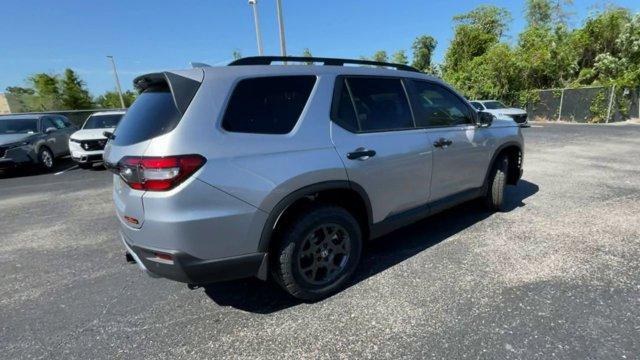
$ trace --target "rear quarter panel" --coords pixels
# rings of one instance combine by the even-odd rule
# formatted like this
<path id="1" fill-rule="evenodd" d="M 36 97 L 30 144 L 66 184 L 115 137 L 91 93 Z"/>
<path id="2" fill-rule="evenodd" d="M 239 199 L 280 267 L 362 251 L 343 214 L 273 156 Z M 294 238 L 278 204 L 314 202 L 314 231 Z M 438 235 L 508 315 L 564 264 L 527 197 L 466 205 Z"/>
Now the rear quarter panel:
<path id="1" fill-rule="evenodd" d="M 159 156 L 196 153 L 207 157 L 207 162 L 198 174 L 198 179 L 224 192 L 268 213 L 286 195 L 305 186 L 319 182 L 335 180 L 347 180 L 346 171 L 330 140 L 330 130 L 329 115 L 335 74 L 319 74 L 308 101 L 295 127 L 289 134 L 279 135 L 252 134 L 227 132 L 220 125 L 227 103 L 236 84 L 242 79 L 263 76 L 296 75 L 309 75 L 309 70 L 283 67 L 278 73 L 266 72 L 257 65 L 244 70 L 240 76 L 232 66 L 205 73 L 205 80 L 176 129 L 170 133 L 154 139 L 144 154 L 148 156 Z"/>

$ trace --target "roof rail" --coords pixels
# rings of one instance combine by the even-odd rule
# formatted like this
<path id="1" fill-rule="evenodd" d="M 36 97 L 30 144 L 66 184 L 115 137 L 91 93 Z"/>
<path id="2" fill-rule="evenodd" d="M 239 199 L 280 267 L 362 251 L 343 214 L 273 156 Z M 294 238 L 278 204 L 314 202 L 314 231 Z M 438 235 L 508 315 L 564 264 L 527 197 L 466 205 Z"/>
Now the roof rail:
<path id="1" fill-rule="evenodd" d="M 386 67 L 390 67 L 399 70 L 415 72 L 420 72 L 420 70 L 407 65 L 391 63 L 366 60 L 347 59 L 337 58 L 310 57 L 294 56 L 254 56 L 252 57 L 246 57 L 235 60 L 228 64 L 229 66 L 248 65 L 269 65 L 273 62 L 288 62 L 324 63 L 322 65 L 343 66 L 346 64 L 365 65 Z"/>

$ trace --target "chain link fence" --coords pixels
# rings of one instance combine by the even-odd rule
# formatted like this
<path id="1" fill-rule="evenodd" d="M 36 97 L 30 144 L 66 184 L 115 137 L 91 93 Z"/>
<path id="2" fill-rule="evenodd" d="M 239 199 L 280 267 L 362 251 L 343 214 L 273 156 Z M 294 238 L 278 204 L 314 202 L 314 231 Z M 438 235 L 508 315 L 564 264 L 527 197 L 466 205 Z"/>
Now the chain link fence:
<path id="1" fill-rule="evenodd" d="M 527 110 L 528 115 L 530 120 L 559 121 L 586 123 L 603 123 L 623 121 L 633 118 L 640 118 L 640 104 L 639 99 L 640 89 L 619 88 L 615 86 L 600 86 L 594 87 L 536 90 L 530 91 L 525 94 L 520 94 L 519 98 L 524 98 L 520 105 Z"/>

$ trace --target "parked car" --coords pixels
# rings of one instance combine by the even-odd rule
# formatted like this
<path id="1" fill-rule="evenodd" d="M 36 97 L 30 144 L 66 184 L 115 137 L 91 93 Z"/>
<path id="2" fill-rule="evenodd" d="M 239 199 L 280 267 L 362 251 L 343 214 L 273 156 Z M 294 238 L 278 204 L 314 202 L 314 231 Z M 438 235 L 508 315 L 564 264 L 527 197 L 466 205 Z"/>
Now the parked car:
<path id="1" fill-rule="evenodd" d="M 523 139 L 520 128 L 512 120 L 496 119 L 489 113 L 475 111 L 469 102 L 440 80 L 403 65 L 356 60 L 313 58 L 250 57 L 237 60 L 228 66 L 153 73 L 138 77 L 133 83 L 141 93 L 123 118 L 105 149 L 106 166 L 115 173 L 113 194 L 121 236 L 129 260 L 151 274 L 195 285 L 245 277 L 272 278 L 294 297 L 307 300 L 321 299 L 343 287 L 356 269 L 364 242 L 467 200 L 483 198 L 491 209 L 502 210 L 505 206 L 505 185 L 515 185 L 522 175 Z M 291 65 L 293 61 L 321 63 L 325 66 Z M 274 61 L 287 61 L 290 65 L 269 65 Z M 377 67 L 340 66 L 346 64 L 373 65 Z"/>
<path id="2" fill-rule="evenodd" d="M 470 102 L 478 111 L 482 111 L 490 113 L 496 116 L 506 116 L 511 118 L 517 123 L 521 125 L 528 125 L 527 114 L 526 110 L 517 108 L 510 108 L 506 106 L 501 102 L 496 100 L 475 100 Z"/>
<path id="3" fill-rule="evenodd" d="M 27 115 L 0 115 L 0 168 L 7 168 L 25 164 L 36 164 L 47 170 L 52 169 L 56 158 L 69 154 L 68 141 L 70 134 L 77 129 L 65 116 L 54 114 L 31 114 Z"/>
<path id="4" fill-rule="evenodd" d="M 125 113 L 124 111 L 105 111 L 91 114 L 86 120 L 81 129 L 72 134 L 69 140 L 69 149 L 73 160 L 78 163 L 81 168 L 90 168 L 94 163 L 103 161 L 103 154 L 107 139 L 104 132 L 112 132 Z"/>

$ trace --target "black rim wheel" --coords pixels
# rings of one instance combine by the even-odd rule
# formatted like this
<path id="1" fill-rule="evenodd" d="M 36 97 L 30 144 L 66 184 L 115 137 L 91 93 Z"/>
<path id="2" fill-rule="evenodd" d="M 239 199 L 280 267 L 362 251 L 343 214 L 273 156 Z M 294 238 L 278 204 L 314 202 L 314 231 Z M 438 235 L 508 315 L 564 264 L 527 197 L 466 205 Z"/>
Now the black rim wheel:
<path id="1" fill-rule="evenodd" d="M 315 285 L 325 285 L 330 283 L 343 273 L 347 265 L 351 250 L 351 240 L 346 230 L 341 226 L 337 224 L 324 224 L 317 227 L 307 235 L 302 244 L 298 257 L 298 265 L 300 273 L 306 282 Z"/>

